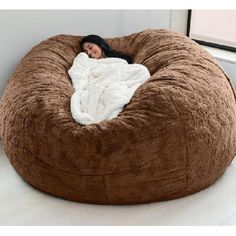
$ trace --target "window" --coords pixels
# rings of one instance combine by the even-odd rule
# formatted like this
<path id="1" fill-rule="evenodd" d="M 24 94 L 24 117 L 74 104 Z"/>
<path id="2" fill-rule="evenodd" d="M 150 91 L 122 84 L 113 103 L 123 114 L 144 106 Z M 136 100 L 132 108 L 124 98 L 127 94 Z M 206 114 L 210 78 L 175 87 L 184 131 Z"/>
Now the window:
<path id="1" fill-rule="evenodd" d="M 194 40 L 200 44 L 219 48 L 231 51 L 236 52 L 236 10 L 189 10 L 188 15 L 188 19 L 187 34 L 190 38 Z"/>

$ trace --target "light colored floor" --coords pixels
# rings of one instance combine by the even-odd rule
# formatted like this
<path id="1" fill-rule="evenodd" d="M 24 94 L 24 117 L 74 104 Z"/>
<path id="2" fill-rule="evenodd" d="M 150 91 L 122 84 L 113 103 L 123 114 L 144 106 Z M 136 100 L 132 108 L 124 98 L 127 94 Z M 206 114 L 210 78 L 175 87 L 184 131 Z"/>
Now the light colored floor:
<path id="1" fill-rule="evenodd" d="M 212 186 L 205 190 L 187 197 L 175 200 L 163 202 L 128 206 L 109 206 L 86 204 L 77 203 L 64 200 L 48 195 L 36 190 L 24 182 L 11 166 L 6 156 L 0 142 L 0 225 L 236 225 L 236 160 L 234 160 L 224 175 Z"/>

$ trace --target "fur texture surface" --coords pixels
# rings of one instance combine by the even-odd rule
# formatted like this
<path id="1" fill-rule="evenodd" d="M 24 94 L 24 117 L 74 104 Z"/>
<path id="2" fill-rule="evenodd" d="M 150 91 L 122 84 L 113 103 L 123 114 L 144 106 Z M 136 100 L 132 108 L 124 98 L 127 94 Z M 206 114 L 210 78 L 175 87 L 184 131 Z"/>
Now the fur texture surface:
<path id="1" fill-rule="evenodd" d="M 22 178 L 33 186 L 45 192 L 74 201 L 103 204 L 132 204 L 166 200 L 185 196 L 201 190 L 214 183 L 224 172 L 236 154 L 236 112 L 235 95 L 229 79 L 215 59 L 196 43 L 181 34 L 165 30 L 147 30 L 122 37 L 106 39 L 115 50 L 132 54 L 136 63 L 145 64 L 152 76 L 136 90 L 130 101 L 116 118 L 95 124 L 83 126 L 73 120 L 70 110 L 70 98 L 74 92 L 68 71 L 79 51 L 80 36 L 58 35 L 42 42 L 31 50 L 20 62 L 7 85 L 0 102 L 0 133 L 6 153 L 12 165 Z"/>

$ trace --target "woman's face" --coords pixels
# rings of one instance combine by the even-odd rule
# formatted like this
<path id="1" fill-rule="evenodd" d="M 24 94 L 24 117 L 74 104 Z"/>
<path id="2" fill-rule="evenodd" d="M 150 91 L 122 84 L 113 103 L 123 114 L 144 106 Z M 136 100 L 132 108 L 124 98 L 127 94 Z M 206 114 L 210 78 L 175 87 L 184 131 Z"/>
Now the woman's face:
<path id="1" fill-rule="evenodd" d="M 103 53 L 101 48 L 97 45 L 93 43 L 87 42 L 86 41 L 83 45 L 83 51 L 91 58 L 98 59 L 103 58 Z"/>

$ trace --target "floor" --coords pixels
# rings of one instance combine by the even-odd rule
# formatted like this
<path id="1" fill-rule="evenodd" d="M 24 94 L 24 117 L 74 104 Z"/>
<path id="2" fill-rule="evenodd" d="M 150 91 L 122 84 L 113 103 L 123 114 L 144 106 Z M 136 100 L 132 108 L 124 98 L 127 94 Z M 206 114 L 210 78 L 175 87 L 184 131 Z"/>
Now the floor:
<path id="1" fill-rule="evenodd" d="M 223 176 L 213 185 L 207 189 L 184 198 L 163 202 L 126 206 L 108 206 L 76 203 L 54 197 L 43 193 L 33 188 L 23 181 L 18 174 L 14 171 L 7 158 L 0 143 L 0 216 L 0 225 L 101 225 L 173 225 L 178 226 L 193 225 L 236 225 L 236 158 L 232 163 Z"/>

